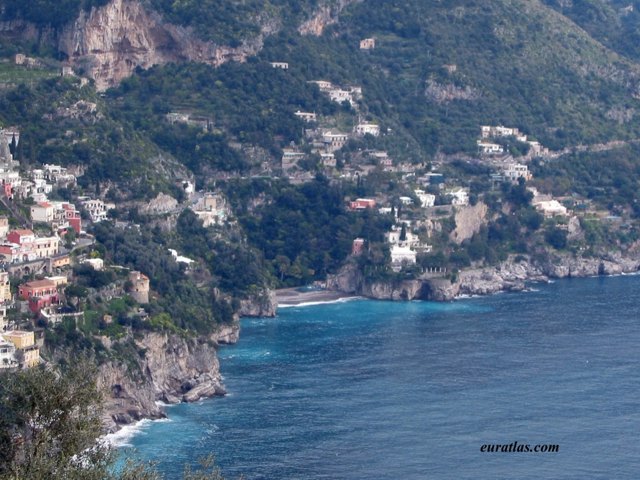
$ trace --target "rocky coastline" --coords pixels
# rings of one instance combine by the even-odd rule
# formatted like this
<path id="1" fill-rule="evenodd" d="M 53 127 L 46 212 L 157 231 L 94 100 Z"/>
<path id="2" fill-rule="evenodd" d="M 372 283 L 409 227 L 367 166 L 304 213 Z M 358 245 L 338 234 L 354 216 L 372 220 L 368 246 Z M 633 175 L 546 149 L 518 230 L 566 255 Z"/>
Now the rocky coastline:
<path id="1" fill-rule="evenodd" d="M 450 301 L 461 296 L 484 295 L 507 291 L 521 291 L 525 289 L 528 282 L 545 282 L 553 279 L 587 277 L 602 275 L 630 274 L 640 271 L 640 253 L 631 254 L 607 253 L 596 257 L 580 257 L 569 254 L 551 254 L 540 260 L 527 255 L 510 256 L 507 260 L 496 266 L 480 268 L 471 268 L 460 271 L 455 277 L 435 277 L 426 275 L 416 279 L 367 281 L 353 264 L 348 264 L 337 274 L 329 277 L 327 281 L 327 289 L 350 295 L 357 295 L 372 299 L 387 300 L 417 300 Z"/>
<path id="2" fill-rule="evenodd" d="M 513 256 L 496 266 L 461 270 L 455 277 L 424 277 L 415 279 L 367 281 L 353 263 L 347 263 L 337 275 L 328 276 L 325 290 L 301 293 L 294 289 L 260 292 L 241 301 L 239 316 L 275 316 L 278 303 L 282 306 L 354 296 L 380 300 L 408 301 L 414 300 L 451 301 L 462 296 L 488 295 L 506 291 L 523 291 L 529 282 L 545 282 L 554 279 L 637 273 L 640 269 L 640 254 L 607 253 L 596 257 L 579 257 L 568 254 L 551 254 L 542 260 L 526 255 Z M 220 374 L 217 352 L 220 345 L 237 343 L 241 324 L 237 321 L 232 324 L 222 326 L 207 338 L 188 338 L 174 334 L 150 332 L 135 340 L 139 357 L 130 362 L 110 362 L 101 366 L 98 383 L 107 392 L 105 422 L 108 432 L 114 432 L 123 426 L 144 419 L 157 419 L 166 417 L 162 404 L 189 402 L 226 393 Z M 108 339 L 104 339 L 107 348 L 113 348 Z"/>
<path id="3" fill-rule="evenodd" d="M 145 419 L 157 419 L 166 417 L 162 404 L 173 404 L 183 402 L 195 402 L 202 398 L 222 395 L 226 393 L 219 370 L 217 352 L 219 345 L 236 343 L 239 335 L 239 322 L 228 325 L 223 325 L 213 334 L 207 338 L 187 338 L 183 336 L 161 332 L 150 332 L 135 340 L 135 345 L 138 350 L 137 358 L 121 362 L 111 361 L 99 367 L 98 384 L 105 393 L 105 414 L 103 422 L 108 433 L 116 432 L 120 427 Z M 114 345 L 105 339 L 107 348 L 114 349 Z"/>

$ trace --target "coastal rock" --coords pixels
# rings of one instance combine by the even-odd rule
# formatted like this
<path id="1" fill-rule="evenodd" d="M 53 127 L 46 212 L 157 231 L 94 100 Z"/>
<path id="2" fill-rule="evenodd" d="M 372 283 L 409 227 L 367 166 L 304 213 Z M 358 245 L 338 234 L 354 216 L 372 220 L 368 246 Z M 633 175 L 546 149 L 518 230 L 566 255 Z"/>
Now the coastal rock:
<path id="1" fill-rule="evenodd" d="M 211 337 L 212 340 L 218 344 L 235 344 L 239 339 L 240 325 L 236 321 L 235 323 L 226 325 L 221 325 L 215 333 Z"/>
<path id="2" fill-rule="evenodd" d="M 216 395 L 222 395 L 226 393 L 221 380 L 217 355 L 217 344 L 234 343 L 238 340 L 239 325 L 233 324 L 222 326 L 208 339 L 190 338 L 167 333 L 149 332 L 134 341 L 138 352 L 137 357 L 129 357 L 126 363 L 109 362 L 100 366 L 98 384 L 107 393 L 105 426 L 112 431 L 119 425 L 145 418 L 163 418 L 166 414 L 156 402 L 177 403 L 183 401 L 189 402 Z"/>
<path id="3" fill-rule="evenodd" d="M 424 280 L 423 282 L 420 299 L 435 301 L 450 301 L 454 299 L 459 295 L 460 289 L 459 283 L 451 283 L 450 279 L 440 278 L 436 278 L 434 279 Z"/>
<path id="4" fill-rule="evenodd" d="M 265 289 L 251 295 L 247 298 L 240 300 L 240 308 L 238 313 L 242 317 L 273 317 L 276 315 L 277 301 L 275 291 Z"/>
<path id="5" fill-rule="evenodd" d="M 416 280 L 407 280 L 398 282 L 376 282 L 364 284 L 359 294 L 363 295 L 370 298 L 382 300 L 411 300 L 420 297 L 422 290 L 422 281 Z"/>
<path id="6" fill-rule="evenodd" d="M 337 274 L 327 276 L 326 285 L 326 289 L 349 294 L 363 294 L 360 290 L 364 280 L 361 272 L 354 263 L 346 263 Z"/>

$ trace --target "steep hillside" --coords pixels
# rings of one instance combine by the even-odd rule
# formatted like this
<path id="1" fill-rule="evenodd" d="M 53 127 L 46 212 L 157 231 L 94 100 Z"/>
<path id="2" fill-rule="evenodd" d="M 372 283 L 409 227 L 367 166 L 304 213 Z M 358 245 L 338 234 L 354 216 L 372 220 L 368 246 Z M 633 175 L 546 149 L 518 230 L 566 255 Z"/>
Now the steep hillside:
<path id="1" fill-rule="evenodd" d="M 546 4 L 570 18 L 578 25 L 603 44 L 621 54 L 637 61 L 640 57 L 640 3 L 636 1 L 622 0 L 578 0 L 574 1 L 544 0 Z"/>

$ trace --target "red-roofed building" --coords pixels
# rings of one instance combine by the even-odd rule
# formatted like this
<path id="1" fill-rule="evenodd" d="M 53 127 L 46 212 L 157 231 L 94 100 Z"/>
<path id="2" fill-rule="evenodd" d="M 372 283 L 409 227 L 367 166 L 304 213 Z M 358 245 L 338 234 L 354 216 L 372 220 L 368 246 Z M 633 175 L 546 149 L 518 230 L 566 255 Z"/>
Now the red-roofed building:
<path id="1" fill-rule="evenodd" d="M 59 297 L 55 281 L 45 280 L 47 279 L 31 281 L 19 286 L 19 297 L 20 299 L 29 301 L 29 307 L 32 312 L 37 313 L 43 308 L 59 302 Z"/>
<path id="2" fill-rule="evenodd" d="M 373 199 L 364 199 L 360 198 L 350 202 L 349 207 L 352 210 L 363 210 L 369 208 L 375 208 L 377 202 Z"/>
<path id="3" fill-rule="evenodd" d="M 18 229 L 10 231 L 7 235 L 7 240 L 12 243 L 16 244 L 21 245 L 29 243 L 33 243 L 35 240 L 35 236 L 33 231 L 26 229 Z"/>

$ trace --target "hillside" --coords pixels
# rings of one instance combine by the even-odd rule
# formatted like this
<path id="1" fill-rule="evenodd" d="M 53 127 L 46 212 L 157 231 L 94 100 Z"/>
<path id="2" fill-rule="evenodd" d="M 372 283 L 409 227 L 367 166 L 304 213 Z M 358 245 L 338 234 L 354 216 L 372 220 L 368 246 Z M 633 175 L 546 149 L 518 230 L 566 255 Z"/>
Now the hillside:
<path id="1" fill-rule="evenodd" d="M 236 341 L 238 316 L 274 316 L 277 304 L 275 288 L 311 285 L 375 298 L 447 300 L 459 295 L 523 289 L 527 280 L 639 271 L 640 265 L 640 53 L 636 40 L 640 17 L 620 1 L 590 0 L 303 0 L 235 1 L 137 0 L 0 1 L 0 209 L 9 216 L 0 220 L 8 239 L 32 238 L 51 248 L 28 264 L 31 245 L 3 244 L 2 267 L 13 274 L 12 288 L 57 269 L 70 285 L 51 287 L 53 312 L 44 318 L 39 310 L 9 309 L 13 328 L 41 329 L 46 361 L 55 362 L 63 351 L 84 352 L 103 365 L 104 383 L 120 406 L 110 414 L 116 423 L 161 414 L 154 401 L 192 400 L 222 392 L 215 353 L 218 343 Z"/>

